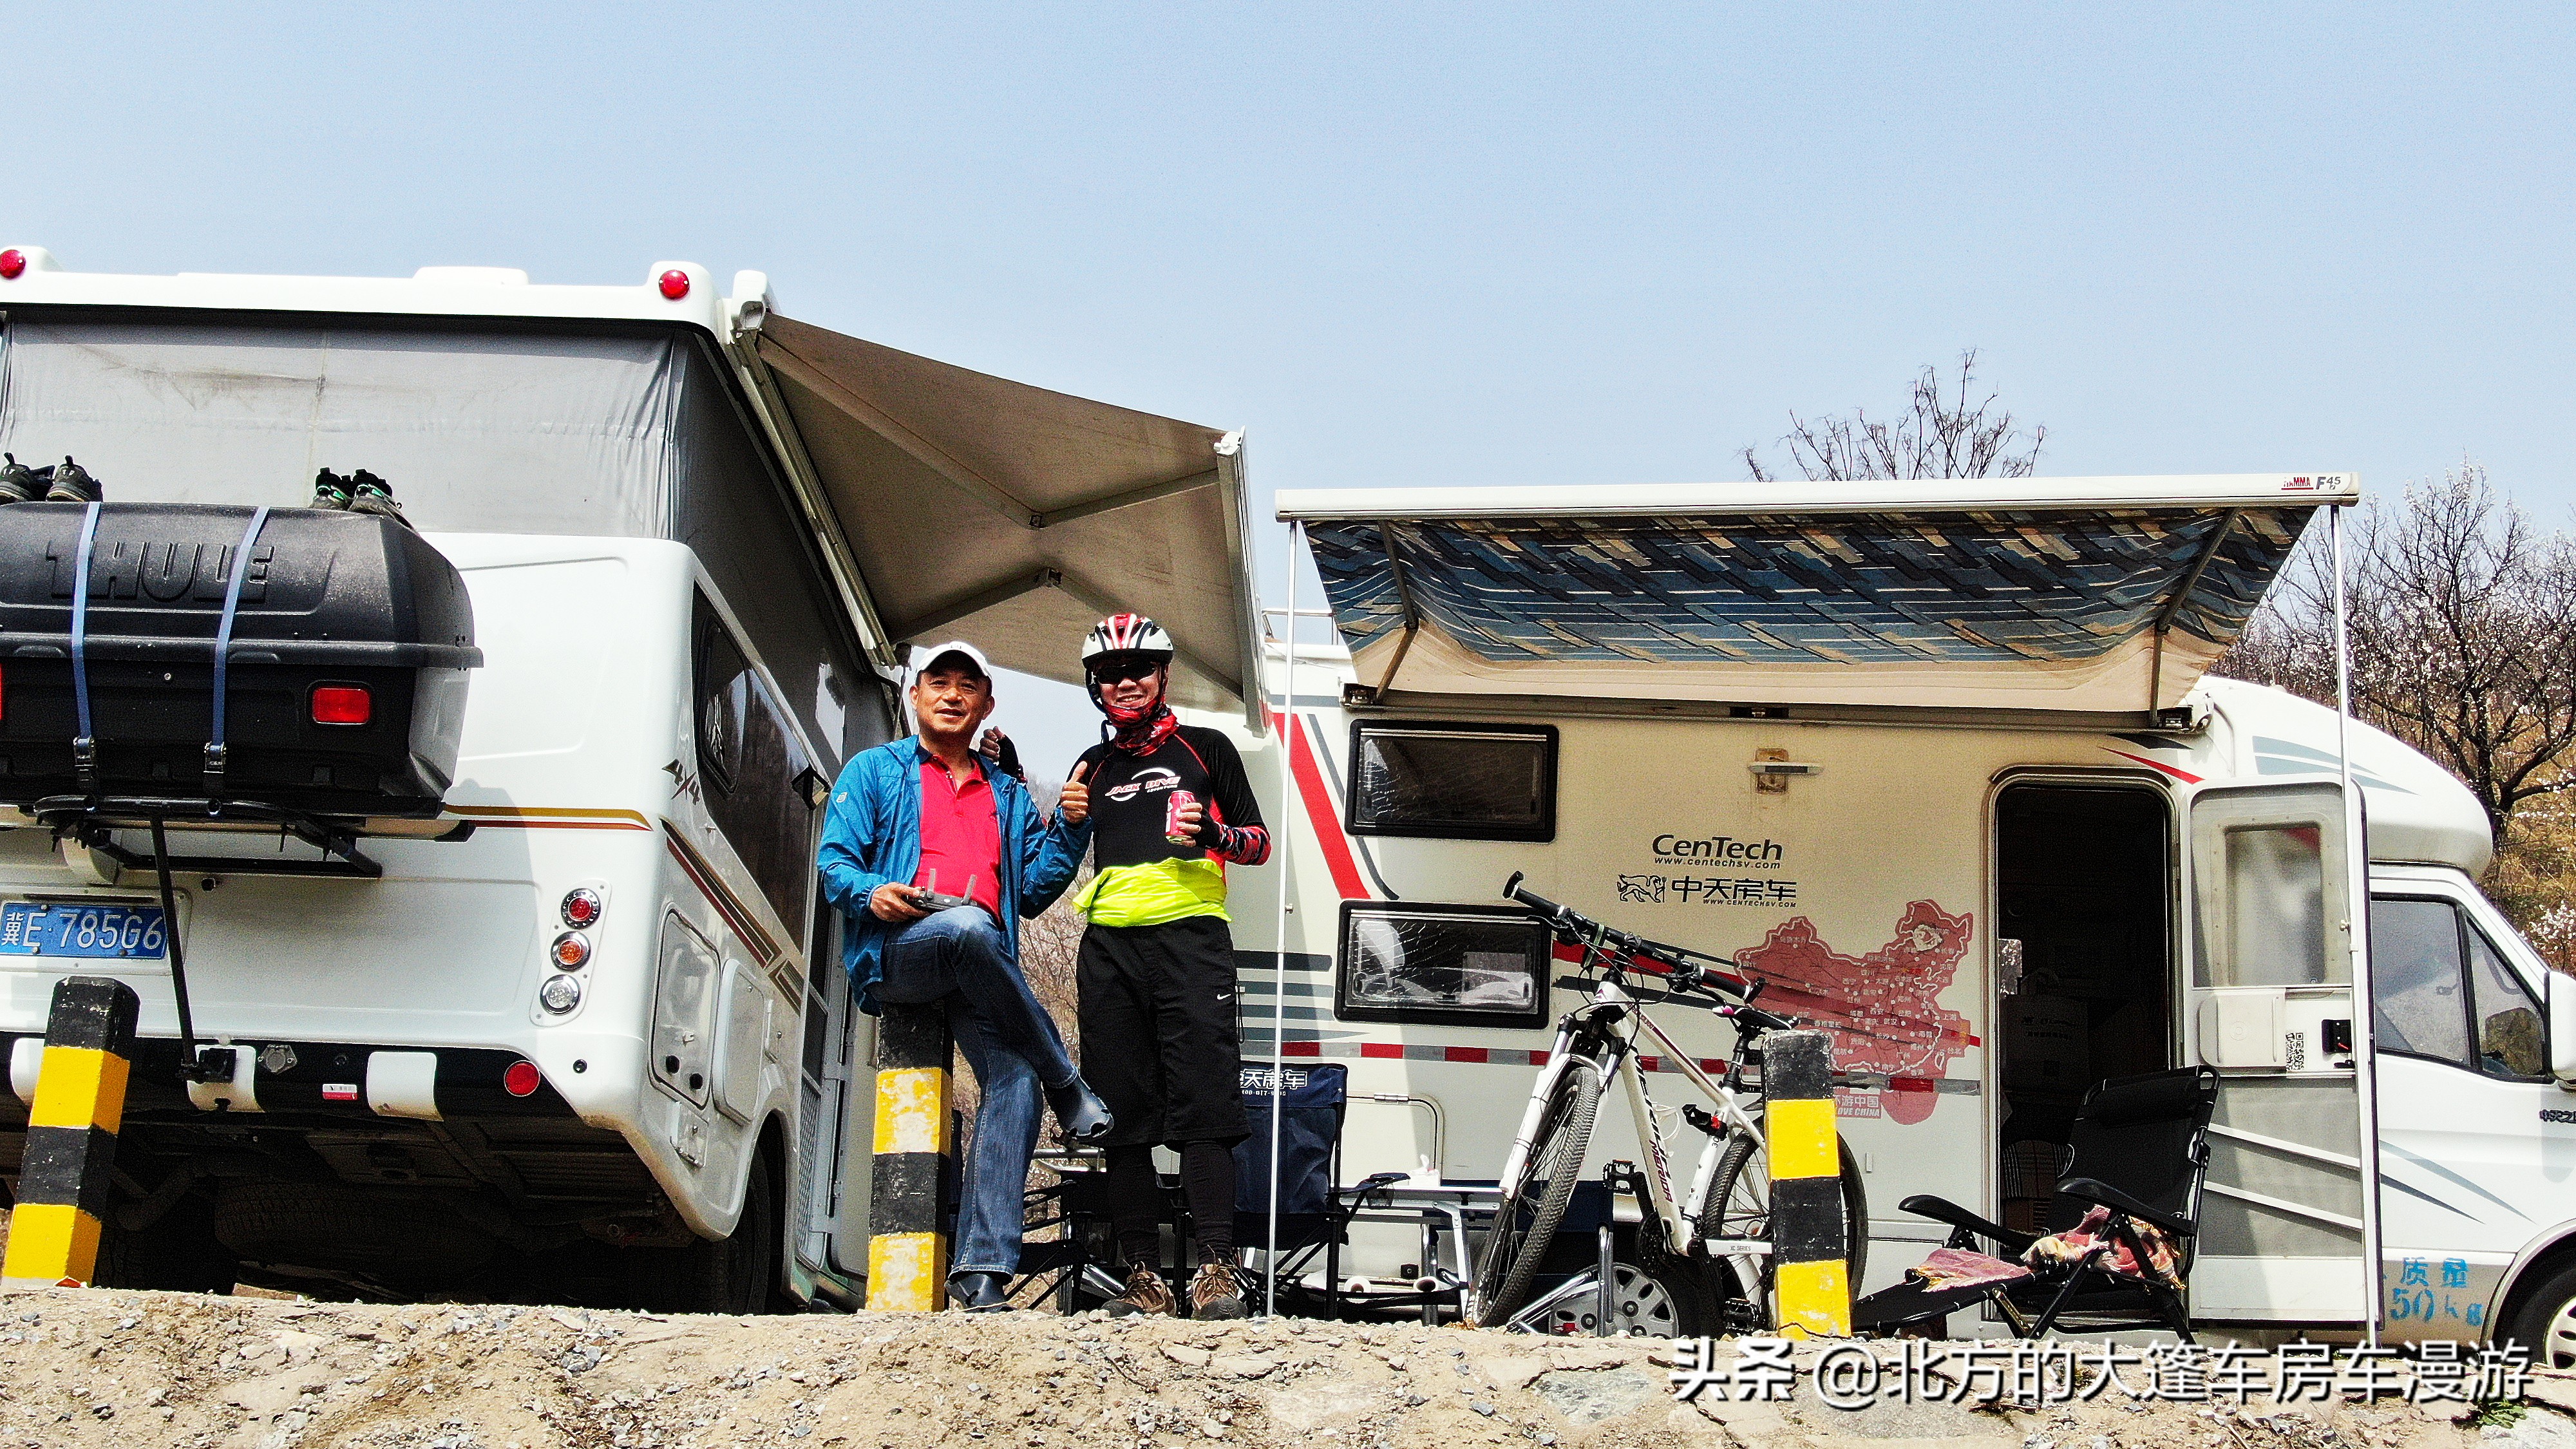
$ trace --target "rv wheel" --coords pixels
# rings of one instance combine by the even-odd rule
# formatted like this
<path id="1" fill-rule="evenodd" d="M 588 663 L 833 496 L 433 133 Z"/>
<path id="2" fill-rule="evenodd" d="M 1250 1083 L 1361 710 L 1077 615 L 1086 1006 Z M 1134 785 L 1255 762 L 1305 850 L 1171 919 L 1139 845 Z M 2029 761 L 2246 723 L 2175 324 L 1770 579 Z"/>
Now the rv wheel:
<path id="1" fill-rule="evenodd" d="M 2522 1299 L 2499 1338 L 2504 1342 L 2520 1344 L 2529 1351 L 2532 1368 L 2566 1370 L 2576 1367 L 2576 1262 L 2568 1262 L 2547 1274 Z"/>
<path id="2" fill-rule="evenodd" d="M 743 1207 L 733 1234 L 721 1241 L 702 1241 L 677 1250 L 659 1250 L 679 1260 L 665 1290 L 648 1296 L 660 1299 L 674 1311 L 735 1315 L 766 1313 L 774 1307 L 779 1269 L 780 1219 L 768 1153 L 756 1157 L 747 1185 Z"/>

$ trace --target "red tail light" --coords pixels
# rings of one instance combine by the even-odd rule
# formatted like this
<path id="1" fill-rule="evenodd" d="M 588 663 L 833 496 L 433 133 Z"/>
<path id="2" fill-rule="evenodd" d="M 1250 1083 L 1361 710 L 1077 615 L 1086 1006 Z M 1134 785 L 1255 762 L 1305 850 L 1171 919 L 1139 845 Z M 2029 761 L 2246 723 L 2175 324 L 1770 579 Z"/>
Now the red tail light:
<path id="1" fill-rule="evenodd" d="M 530 1062 L 522 1060 L 512 1064 L 505 1072 L 503 1082 L 505 1090 L 513 1097 L 523 1098 L 534 1094 L 542 1084 L 542 1073 Z"/>
<path id="2" fill-rule="evenodd" d="M 674 301 L 683 299 L 690 293 L 691 279 L 685 271 L 673 268 L 662 273 L 658 279 L 658 289 L 665 298 Z"/>
<path id="3" fill-rule="evenodd" d="M 371 720 L 372 704 L 370 691 L 363 686 L 321 685 L 312 690 L 310 711 L 313 723 L 329 725 L 365 725 Z"/>
<path id="4" fill-rule="evenodd" d="M 27 265 L 27 259 L 23 251 L 13 248 L 0 252 L 0 280 L 14 280 L 23 274 Z"/>

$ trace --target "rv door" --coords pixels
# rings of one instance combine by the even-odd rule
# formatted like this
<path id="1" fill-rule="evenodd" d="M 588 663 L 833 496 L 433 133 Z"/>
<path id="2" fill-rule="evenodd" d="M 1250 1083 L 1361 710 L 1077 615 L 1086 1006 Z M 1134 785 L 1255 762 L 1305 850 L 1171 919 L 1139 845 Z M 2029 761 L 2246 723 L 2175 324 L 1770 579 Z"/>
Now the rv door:
<path id="1" fill-rule="evenodd" d="M 2191 1310 L 2196 1320 L 2359 1323 L 2370 1303 L 2364 1267 L 2362 1107 L 2355 1051 L 2352 876 L 2344 788 L 2328 782 L 2201 790 L 2190 804 L 2191 961 L 2185 1038 L 2190 1055 L 2221 1073 L 2196 1259 L 2190 1275 Z"/>

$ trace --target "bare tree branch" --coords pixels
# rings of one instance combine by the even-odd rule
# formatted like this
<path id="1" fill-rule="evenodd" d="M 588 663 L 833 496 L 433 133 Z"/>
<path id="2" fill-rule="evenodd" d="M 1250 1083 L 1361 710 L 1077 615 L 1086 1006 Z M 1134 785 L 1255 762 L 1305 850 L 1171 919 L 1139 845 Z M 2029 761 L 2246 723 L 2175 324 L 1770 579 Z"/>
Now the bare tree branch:
<path id="1" fill-rule="evenodd" d="M 1960 355 L 1954 390 L 1945 395 L 1945 382 L 1936 368 L 1927 365 L 1911 384 L 1907 410 L 1892 422 L 1871 420 L 1864 409 L 1855 408 L 1849 417 L 1829 416 L 1810 420 L 1791 412 L 1791 431 L 1778 441 L 1788 447 L 1790 462 L 1806 479 L 1818 481 L 1969 477 L 2026 477 L 2033 473 L 2047 430 L 2036 424 L 2024 435 L 2009 412 L 1996 410 L 1997 395 L 1989 391 L 1971 406 L 1977 351 L 1967 348 Z M 1775 480 L 1753 447 L 1739 453 L 1753 481 Z"/>

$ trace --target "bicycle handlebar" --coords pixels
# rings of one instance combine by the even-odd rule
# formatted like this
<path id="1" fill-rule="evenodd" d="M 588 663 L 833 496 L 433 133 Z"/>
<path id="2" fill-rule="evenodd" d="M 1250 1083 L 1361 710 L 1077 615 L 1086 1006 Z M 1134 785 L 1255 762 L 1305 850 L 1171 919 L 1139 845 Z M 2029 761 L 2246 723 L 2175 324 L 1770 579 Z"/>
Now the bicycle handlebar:
<path id="1" fill-rule="evenodd" d="M 1760 984 L 1748 989 L 1716 978 L 1697 963 L 1724 964 L 1708 954 L 1653 941 L 1612 928 L 1523 887 L 1524 874 L 1516 870 L 1503 885 L 1503 897 L 1524 905 L 1545 918 L 1556 935 L 1574 945 L 1588 944 L 1596 939 L 1630 956 L 1643 956 L 1663 962 L 1672 967 L 1675 986 L 1682 991 L 1698 986 L 1719 994 L 1736 998 L 1739 1004 L 1726 1009 L 1729 1015 L 1767 1029 L 1786 1029 L 1790 1024 L 1784 1019 L 1749 1005 Z"/>

